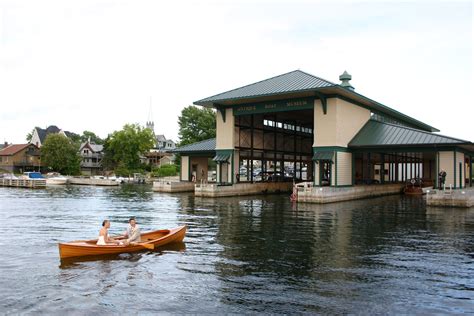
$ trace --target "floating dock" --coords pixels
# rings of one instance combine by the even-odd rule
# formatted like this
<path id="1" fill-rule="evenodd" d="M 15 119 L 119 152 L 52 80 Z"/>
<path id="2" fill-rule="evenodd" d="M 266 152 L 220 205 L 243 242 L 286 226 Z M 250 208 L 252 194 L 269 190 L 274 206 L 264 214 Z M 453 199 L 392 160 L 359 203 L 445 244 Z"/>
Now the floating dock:
<path id="1" fill-rule="evenodd" d="M 46 186 L 46 179 L 6 179 L 2 178 L 1 180 L 0 178 L 0 186 L 10 187 L 31 188 L 45 188 Z"/>

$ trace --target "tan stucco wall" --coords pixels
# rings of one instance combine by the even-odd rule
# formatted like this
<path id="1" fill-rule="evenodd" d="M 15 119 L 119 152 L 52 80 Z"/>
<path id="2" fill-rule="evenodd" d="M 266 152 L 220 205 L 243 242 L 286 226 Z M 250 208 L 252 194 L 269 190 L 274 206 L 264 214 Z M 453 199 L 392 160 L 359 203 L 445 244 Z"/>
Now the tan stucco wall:
<path id="1" fill-rule="evenodd" d="M 352 185 L 352 155 L 351 153 L 343 152 L 337 152 L 337 184 L 338 186 L 343 185 Z"/>
<path id="2" fill-rule="evenodd" d="M 208 173 L 208 158 L 206 157 L 190 157 L 191 161 L 191 169 L 193 175 L 194 173 L 196 180 L 196 182 L 207 181 Z M 196 169 L 197 170 L 193 171 L 193 166 L 196 165 Z"/>
<path id="3" fill-rule="evenodd" d="M 226 122 L 223 121 L 221 113 L 218 111 L 216 111 L 216 149 L 233 149 L 234 147 L 235 132 L 233 111 L 231 107 L 226 110 Z"/>
<path id="4" fill-rule="evenodd" d="M 318 163 L 313 162 L 315 172 L 314 173 L 314 184 L 316 185 L 320 185 L 319 180 L 320 182 L 320 164 Z"/>
<path id="5" fill-rule="evenodd" d="M 452 151 L 445 151 L 443 152 L 439 152 L 439 167 L 438 172 L 443 169 L 445 170 L 447 174 L 446 177 L 445 184 L 448 189 L 451 184 L 454 188 L 454 171 L 453 167 L 454 163 L 454 152 Z"/>
<path id="6" fill-rule="evenodd" d="M 345 147 L 370 118 L 370 111 L 359 106 L 337 98 L 331 98 L 327 100 L 327 114 L 323 113 L 321 102 L 320 100 L 315 100 L 314 115 L 314 141 L 313 146 L 338 146 Z"/>
<path id="7" fill-rule="evenodd" d="M 181 156 L 181 180 L 184 181 L 189 181 L 189 156 Z"/>

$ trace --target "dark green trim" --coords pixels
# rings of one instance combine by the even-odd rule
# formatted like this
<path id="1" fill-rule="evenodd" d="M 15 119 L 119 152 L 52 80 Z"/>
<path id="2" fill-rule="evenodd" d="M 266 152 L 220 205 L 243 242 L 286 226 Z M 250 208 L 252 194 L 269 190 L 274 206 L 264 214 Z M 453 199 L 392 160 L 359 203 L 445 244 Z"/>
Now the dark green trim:
<path id="1" fill-rule="evenodd" d="M 300 98 L 279 100 L 273 101 L 259 102 L 240 105 L 236 105 L 233 109 L 233 115 L 236 116 L 253 114 L 264 113 L 268 113 L 283 112 L 299 110 L 312 109 L 314 108 L 314 97 L 308 97 L 304 98 Z"/>
<path id="2" fill-rule="evenodd" d="M 204 157 L 213 158 L 215 155 L 215 151 L 211 151 L 213 152 L 193 152 L 185 153 L 181 153 L 180 152 L 181 156 L 198 157 Z"/>
<path id="3" fill-rule="evenodd" d="M 453 180 L 454 184 L 453 182 L 454 189 L 456 189 L 456 150 L 453 151 L 454 158 L 453 156 L 454 160 L 453 165 L 454 163 L 453 176 L 454 176 Z"/>
<path id="4" fill-rule="evenodd" d="M 325 115 L 327 114 L 327 99 L 325 95 L 317 91 L 315 91 L 316 96 L 321 100 L 321 103 L 324 116 Z"/>
<path id="5" fill-rule="evenodd" d="M 231 167 L 232 168 L 231 173 L 231 177 L 230 182 L 228 178 L 226 183 L 230 183 L 232 184 L 234 183 L 233 178 L 234 174 L 233 165 L 233 158 L 234 150 L 232 149 L 216 149 L 216 156 L 219 155 L 224 155 L 229 157 L 230 161 L 226 162 L 217 162 L 219 165 L 219 177 L 218 181 L 219 183 L 223 183 L 222 180 L 222 164 L 224 163 L 228 163 Z"/>
<path id="6" fill-rule="evenodd" d="M 191 157 L 188 156 L 188 181 L 191 182 L 192 182 L 192 172 Z"/>
<path id="7" fill-rule="evenodd" d="M 234 184 L 234 155 L 235 157 L 234 152 L 234 151 L 233 149 L 230 157 L 231 163 L 231 183 Z"/>
<path id="8" fill-rule="evenodd" d="M 464 163 L 459 162 L 459 183 L 460 187 L 458 188 L 462 189 L 463 187 L 462 183 L 463 181 L 463 176 L 462 178 L 463 171 L 462 164 Z"/>
<path id="9" fill-rule="evenodd" d="M 470 156 L 469 159 L 469 167 L 470 173 L 469 182 L 471 188 L 472 186 L 472 181 L 473 173 L 472 166 L 473 168 L 472 160 L 472 156 Z"/>
<path id="10" fill-rule="evenodd" d="M 440 151 L 436 152 L 436 176 L 435 174 L 436 178 L 435 182 L 436 184 L 436 188 L 439 188 L 440 185 L 439 180 L 439 152 Z"/>
<path id="11" fill-rule="evenodd" d="M 350 148 L 339 146 L 314 146 L 313 149 L 313 156 L 315 152 L 323 152 L 329 151 L 348 152 L 352 152 Z"/>
<path id="12" fill-rule="evenodd" d="M 339 185 L 336 187 L 341 188 L 348 187 L 352 187 L 355 185 Z"/>
<path id="13" fill-rule="evenodd" d="M 435 152 L 450 151 L 454 151 L 457 147 L 428 147 L 430 148 L 424 147 L 410 147 L 406 146 L 400 147 L 395 146 L 391 147 L 382 146 L 380 147 L 368 147 L 366 148 L 350 147 L 350 151 L 354 153 L 366 153 L 370 152 L 383 153 L 401 153 L 424 152 Z"/>
<path id="14" fill-rule="evenodd" d="M 351 161 L 352 161 L 351 165 L 352 171 L 351 169 L 352 176 L 352 180 L 351 182 L 353 186 L 355 183 L 355 155 L 351 153 Z M 362 163 L 363 165 L 363 162 Z"/>
<path id="15" fill-rule="evenodd" d="M 226 120 L 226 108 L 219 105 L 215 105 L 215 106 L 217 110 L 221 115 L 222 119 L 225 124 Z"/>

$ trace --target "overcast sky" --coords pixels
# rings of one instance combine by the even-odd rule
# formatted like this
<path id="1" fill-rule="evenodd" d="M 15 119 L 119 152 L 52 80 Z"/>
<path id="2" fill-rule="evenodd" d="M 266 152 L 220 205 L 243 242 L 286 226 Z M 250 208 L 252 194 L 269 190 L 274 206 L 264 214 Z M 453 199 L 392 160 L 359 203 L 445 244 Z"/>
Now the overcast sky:
<path id="1" fill-rule="evenodd" d="M 242 1 L 238 2 L 208 1 L 0 1 L 0 141 L 24 143 L 26 134 L 35 126 L 45 127 L 54 124 L 63 129 L 78 133 L 88 129 L 103 137 L 127 123 L 146 123 L 151 96 L 156 132 L 177 140 L 178 131 L 177 118 L 182 108 L 202 98 L 297 69 L 337 82 L 340 74 L 346 69 L 353 77 L 352 84 L 357 92 L 440 129 L 442 134 L 474 141 L 473 78 L 473 7 L 470 1 L 351 2 L 345 1 Z"/>

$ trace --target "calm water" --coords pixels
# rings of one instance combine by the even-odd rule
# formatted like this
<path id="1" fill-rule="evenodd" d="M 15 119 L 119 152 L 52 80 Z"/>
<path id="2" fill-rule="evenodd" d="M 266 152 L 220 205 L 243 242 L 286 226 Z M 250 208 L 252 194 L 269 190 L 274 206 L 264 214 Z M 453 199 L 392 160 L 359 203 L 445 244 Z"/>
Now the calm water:
<path id="1" fill-rule="evenodd" d="M 0 216 L 2 220 L 0 298 L 1 313 L 95 314 L 102 313 L 212 313 L 385 314 L 472 313 L 474 309 L 474 210 L 427 208 L 422 199 L 397 196 L 328 205 L 292 205 L 287 196 L 261 196 L 215 199 L 195 198 L 187 194 L 173 195 L 153 193 L 148 186 L 126 186 L 122 188 L 61 187 L 36 190 L 0 188 Z M 189 230 L 184 244 L 158 250 L 86 261 L 61 263 L 58 257 L 57 242 L 96 236 L 102 219 L 109 218 L 112 222 L 111 233 L 123 232 L 129 215 L 135 215 L 144 230 L 188 225 Z"/>

